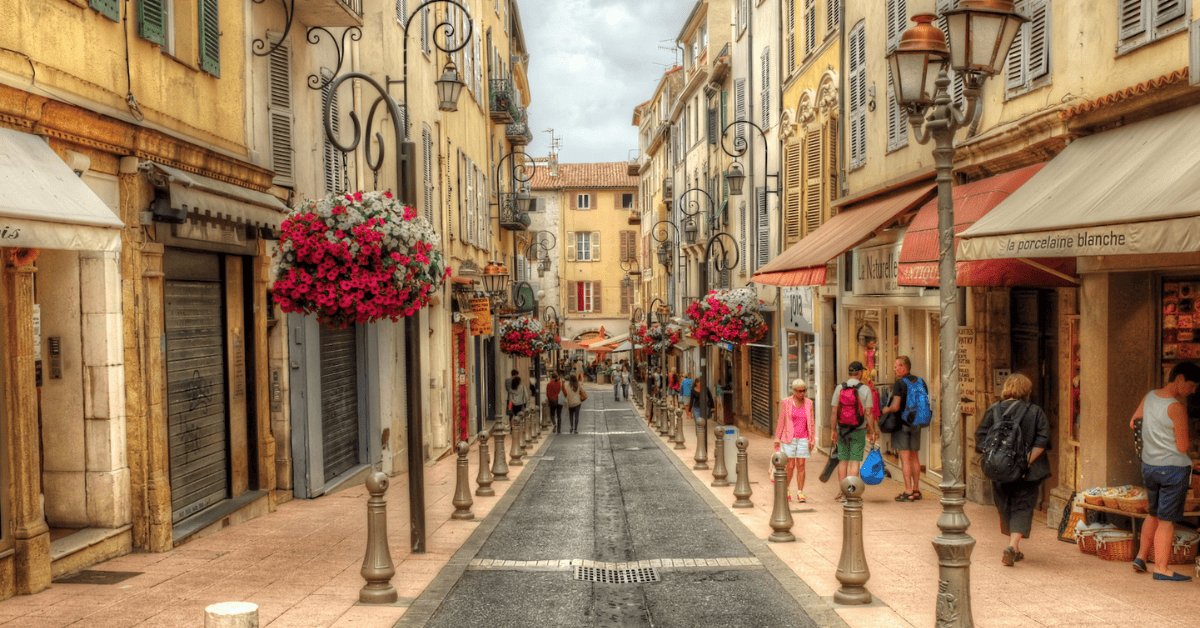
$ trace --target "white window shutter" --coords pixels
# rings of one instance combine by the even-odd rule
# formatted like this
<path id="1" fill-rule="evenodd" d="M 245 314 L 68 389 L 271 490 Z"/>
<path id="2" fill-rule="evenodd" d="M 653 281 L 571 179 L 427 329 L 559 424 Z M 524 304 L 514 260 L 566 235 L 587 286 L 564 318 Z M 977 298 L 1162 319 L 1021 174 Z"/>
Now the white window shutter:
<path id="1" fill-rule="evenodd" d="M 786 0 L 785 16 L 784 14 L 786 36 L 785 34 L 786 44 L 785 56 L 786 68 L 786 73 L 788 77 L 793 73 L 796 67 L 796 15 L 795 4 L 797 0 Z M 815 0 L 803 0 L 807 3 L 813 2 Z"/>
<path id="2" fill-rule="evenodd" d="M 761 122 L 764 130 L 770 127 L 771 96 L 770 81 L 770 56 L 769 47 L 764 47 L 761 57 L 762 67 L 762 77 L 761 82 L 762 88 L 761 97 L 762 105 Z"/>
<path id="3" fill-rule="evenodd" d="M 750 226 L 748 222 L 746 201 L 741 201 L 739 207 L 739 223 L 741 226 L 741 236 L 739 241 L 740 247 L 740 271 L 741 275 L 746 276 L 749 262 L 748 249 L 748 245 Z"/>
<path id="4" fill-rule="evenodd" d="M 279 186 L 290 187 L 294 186 L 294 157 L 293 134 L 294 116 L 292 104 L 291 55 L 291 43 L 287 40 L 281 40 L 278 35 L 269 34 L 268 41 L 275 46 L 268 58 L 269 78 L 269 90 L 268 109 L 272 168 L 275 174 L 274 183 Z M 324 129 L 323 124 L 320 128 L 323 134 Z"/>
<path id="5" fill-rule="evenodd" d="M 827 0 L 826 5 L 826 38 L 838 29 L 841 18 L 841 4 L 840 0 Z"/>
<path id="6" fill-rule="evenodd" d="M 747 120 L 746 85 L 746 79 L 740 78 L 735 80 L 735 93 L 734 116 L 735 121 Z M 735 143 L 735 146 L 744 145 L 746 134 L 746 125 L 737 125 L 735 128 L 735 140 L 741 140 L 742 144 Z"/>
<path id="7" fill-rule="evenodd" d="M 770 260 L 770 242 L 771 238 L 770 221 L 767 204 L 767 195 L 765 187 L 758 187 L 756 191 L 757 206 L 756 211 L 757 232 L 756 269 L 766 265 Z"/>
<path id="8" fill-rule="evenodd" d="M 423 187 L 424 215 L 436 231 L 437 226 L 434 221 L 433 176 L 433 145 L 432 132 L 428 125 L 424 125 L 422 132 L 423 170 Z"/>
<path id="9" fill-rule="evenodd" d="M 816 24 L 817 20 L 816 5 L 816 0 L 805 0 L 806 6 L 804 13 L 805 31 L 805 36 L 804 53 L 806 57 L 814 52 L 817 44 L 817 31 Z"/>
<path id="10" fill-rule="evenodd" d="M 850 34 L 848 56 L 849 65 L 850 115 L 849 143 L 850 147 L 850 168 L 854 169 L 864 164 L 866 160 L 866 88 L 865 65 L 865 28 L 860 22 Z"/>
<path id="11" fill-rule="evenodd" d="M 574 231 L 567 231 L 565 241 L 567 246 L 566 249 L 566 260 L 572 262 L 576 261 L 576 236 Z"/>
<path id="12" fill-rule="evenodd" d="M 431 8 L 427 6 L 422 10 L 421 17 L 421 33 L 422 51 L 427 54 L 431 52 L 430 29 L 429 21 Z"/>
<path id="13" fill-rule="evenodd" d="M 597 231 L 591 232 L 591 257 L 590 261 L 595 262 L 600 261 L 601 245 L 601 232 Z"/>
<path id="14" fill-rule="evenodd" d="M 464 171 L 462 176 L 466 183 L 465 190 L 465 201 L 467 209 L 468 221 L 467 241 L 478 246 L 478 217 L 476 211 L 475 204 L 474 183 L 475 179 L 473 163 L 469 158 L 465 158 L 464 167 Z"/>
<path id="15" fill-rule="evenodd" d="M 476 168 L 476 185 L 477 205 L 480 216 L 480 227 L 479 240 L 481 248 L 491 249 L 490 228 L 491 223 L 490 208 L 490 192 L 487 188 L 487 184 L 483 170 Z"/>
<path id="16" fill-rule="evenodd" d="M 784 191 L 785 197 L 783 219 L 783 228 L 785 240 L 784 247 L 790 246 L 799 240 L 801 236 L 801 199 L 806 192 L 802 177 L 801 143 L 794 140 L 784 146 L 783 157 Z"/>
<path id="17" fill-rule="evenodd" d="M 1028 34 L 1029 36 L 1027 70 L 1027 82 L 1031 82 L 1048 74 L 1050 69 L 1050 13 L 1047 0 L 1034 0 L 1029 3 L 1030 9 L 1028 16 L 1030 18 Z"/>
<path id="18" fill-rule="evenodd" d="M 886 48 L 889 53 L 897 47 L 901 36 L 908 26 L 908 18 L 906 0 L 888 0 L 886 9 L 887 15 L 887 35 Z"/>
<path id="19" fill-rule="evenodd" d="M 1154 26 L 1157 28 L 1184 16 L 1187 3 L 1186 0 L 1152 0 L 1155 5 L 1155 13 Z"/>
<path id="20" fill-rule="evenodd" d="M 1124 40 L 1136 37 L 1145 33 L 1146 29 L 1146 23 L 1144 7 L 1144 0 L 1120 0 L 1119 17 L 1119 38 Z"/>
<path id="21" fill-rule="evenodd" d="M 396 18 L 403 28 L 407 28 L 406 20 L 408 15 L 407 4 L 407 0 L 396 0 Z"/>
<path id="22" fill-rule="evenodd" d="M 1009 51 L 1006 61 L 1006 90 L 1019 89 L 1025 85 L 1026 79 L 1027 46 L 1030 23 L 1026 22 L 1019 28 Z M 1028 16 L 1028 3 L 1024 0 L 1017 0 L 1014 7 L 1020 14 Z"/>
<path id="23" fill-rule="evenodd" d="M 322 132 L 323 146 L 323 169 L 326 194 L 336 194 L 343 191 L 342 187 L 344 182 L 341 173 L 341 164 L 342 154 L 328 139 Z M 339 135 L 340 125 L 340 119 L 339 102 L 337 94 L 332 88 L 332 83 L 323 81 L 322 93 L 323 103 L 328 103 L 330 126 L 335 136 Z"/>
<path id="24" fill-rule="evenodd" d="M 895 93 L 891 72 L 891 66 L 889 65 L 887 71 L 888 78 L 887 83 L 887 150 L 890 152 L 908 145 L 907 125 L 907 115 L 900 106 Z"/>

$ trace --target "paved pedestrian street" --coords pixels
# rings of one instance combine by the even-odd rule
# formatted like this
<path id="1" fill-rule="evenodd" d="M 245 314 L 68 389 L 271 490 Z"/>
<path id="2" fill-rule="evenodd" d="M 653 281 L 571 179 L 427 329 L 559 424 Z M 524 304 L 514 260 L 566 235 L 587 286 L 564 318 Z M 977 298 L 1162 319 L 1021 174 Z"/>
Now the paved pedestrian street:
<path id="1" fill-rule="evenodd" d="M 581 415 L 579 433 L 554 435 L 530 462 L 514 500 L 497 508 L 459 555 L 473 553 L 464 570 L 447 574 L 446 581 L 458 576 L 449 591 L 442 591 L 438 581 L 418 601 L 418 606 L 444 596 L 428 624 L 413 608 L 400 625 L 450 627 L 468 625 L 484 618 L 494 626 L 815 626 L 794 593 L 803 590 L 811 601 L 816 596 L 757 539 L 729 514 L 645 425 L 628 401 L 617 402 L 596 392 Z M 611 580 L 627 574 L 633 582 Z"/>

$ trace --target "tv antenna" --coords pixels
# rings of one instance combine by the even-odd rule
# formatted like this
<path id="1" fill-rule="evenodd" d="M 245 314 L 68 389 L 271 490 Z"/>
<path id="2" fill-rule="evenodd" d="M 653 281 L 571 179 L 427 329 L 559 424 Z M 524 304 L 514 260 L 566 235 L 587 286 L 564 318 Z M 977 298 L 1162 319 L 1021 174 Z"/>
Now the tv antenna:
<path id="1" fill-rule="evenodd" d="M 556 136 L 553 128 L 542 131 L 551 134 L 549 153 L 553 156 L 557 156 L 561 147 L 563 138 L 560 136 Z"/>
<path id="2" fill-rule="evenodd" d="M 672 39 L 663 39 L 665 40 L 660 40 L 658 49 L 672 52 L 672 62 L 670 66 L 666 66 L 666 64 L 654 62 L 658 65 L 663 65 L 667 67 L 673 67 L 679 64 L 679 54 L 680 50 L 678 46 L 674 45 L 670 46 L 664 46 L 660 44 L 671 42 L 672 44 L 676 41 Z"/>

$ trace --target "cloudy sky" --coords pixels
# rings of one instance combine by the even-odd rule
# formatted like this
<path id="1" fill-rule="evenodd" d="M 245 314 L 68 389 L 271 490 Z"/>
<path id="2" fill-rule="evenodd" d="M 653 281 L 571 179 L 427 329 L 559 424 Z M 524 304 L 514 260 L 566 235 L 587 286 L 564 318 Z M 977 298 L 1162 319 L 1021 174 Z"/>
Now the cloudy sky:
<path id="1" fill-rule="evenodd" d="M 529 118 L 534 140 L 525 152 L 536 158 L 549 155 L 550 134 L 542 131 L 553 128 L 555 136 L 561 138 L 560 162 L 569 163 L 624 161 L 637 146 L 637 130 L 632 125 L 633 108 L 651 97 L 661 75 L 682 53 L 670 50 L 696 0 L 518 0 L 530 59 L 529 75 L 532 97 Z"/>

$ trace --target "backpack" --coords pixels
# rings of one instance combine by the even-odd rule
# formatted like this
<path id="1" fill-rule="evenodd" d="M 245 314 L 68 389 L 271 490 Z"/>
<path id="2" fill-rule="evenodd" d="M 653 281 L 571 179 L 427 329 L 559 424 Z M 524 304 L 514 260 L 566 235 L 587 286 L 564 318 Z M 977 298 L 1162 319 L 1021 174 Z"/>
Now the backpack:
<path id="1" fill-rule="evenodd" d="M 863 462 L 860 469 L 860 476 L 864 483 L 868 485 L 877 485 L 882 482 L 885 476 L 885 469 L 881 454 L 877 444 L 872 445 Z"/>
<path id="2" fill-rule="evenodd" d="M 1021 478 L 1025 473 L 1028 462 L 1028 454 L 1026 450 L 1020 424 L 1021 417 L 1009 417 L 1013 410 L 1020 404 L 1023 410 L 1028 407 L 1019 402 L 1011 405 L 1004 413 L 990 428 L 980 447 L 983 452 L 980 462 L 983 473 L 991 480 L 1001 483 L 1012 482 Z"/>
<path id="3" fill-rule="evenodd" d="M 842 384 L 842 388 L 838 398 L 838 424 L 855 429 L 863 424 L 864 418 L 864 411 L 857 393 L 862 383 L 851 385 L 847 382 Z"/>
<path id="4" fill-rule="evenodd" d="M 916 377 L 914 381 L 907 381 L 907 394 L 905 400 L 905 406 L 901 417 L 907 425 L 921 427 L 931 424 L 932 412 L 927 386 L 923 379 Z"/>

